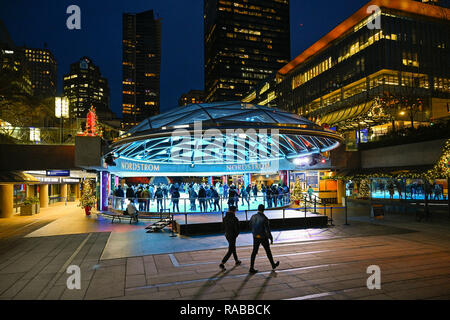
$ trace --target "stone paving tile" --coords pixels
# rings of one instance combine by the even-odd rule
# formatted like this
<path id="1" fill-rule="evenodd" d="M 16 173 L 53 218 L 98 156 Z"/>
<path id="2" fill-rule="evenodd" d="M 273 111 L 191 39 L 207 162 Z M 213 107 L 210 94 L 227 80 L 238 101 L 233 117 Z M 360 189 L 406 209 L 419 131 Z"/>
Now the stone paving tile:
<path id="1" fill-rule="evenodd" d="M 94 275 L 87 290 L 85 298 L 88 299 L 102 299 L 112 297 L 116 297 L 124 294 L 125 282 L 125 265 L 115 265 L 105 268 L 97 269 Z"/>
<path id="2" fill-rule="evenodd" d="M 100 260 L 110 232 L 93 232 L 71 263 L 80 265 L 82 274 L 82 290 L 68 290 L 65 285 L 67 274 L 56 274 L 89 233 L 27 239 L 17 243 L 11 252 L 0 252 L 0 299 L 36 298 L 50 283 L 45 299 L 247 299 L 255 300 L 296 298 L 326 292 L 331 294 L 315 298 L 319 300 L 366 299 L 418 299 L 450 297 L 450 237 L 431 228 L 426 232 L 403 233 L 404 229 L 376 225 L 358 224 L 351 221 L 352 226 L 319 230 L 325 235 L 345 234 L 351 237 L 294 243 L 275 244 L 272 248 L 273 255 L 282 262 L 276 273 L 269 273 L 271 267 L 261 248 L 255 264 L 260 271 L 258 275 L 247 275 L 251 246 L 238 248 L 238 254 L 244 265 L 234 268 L 231 260 L 225 273 L 218 270 L 218 263 L 226 252 L 226 248 L 212 249 L 174 254 L 180 266 L 174 266 L 168 254 Z M 368 290 L 365 286 L 368 275 L 365 270 L 369 264 L 378 264 L 381 268 L 382 290 Z M 370 237 L 357 235 L 371 233 Z M 197 264 L 190 267 L 183 264 Z M 10 281 L 9 274 L 15 279 Z"/>
<path id="3" fill-rule="evenodd" d="M 29 282 L 31 280 L 22 280 L 22 279 L 17 281 L 5 291 L 2 293 L 1 297 L 3 298 L 7 298 L 11 299 L 17 295 Z"/>
<path id="4" fill-rule="evenodd" d="M 22 278 L 25 273 L 16 273 L 10 274 L 12 273 L 8 274 L 0 274 L 0 296 L 9 288 L 20 279 Z"/>
<path id="5" fill-rule="evenodd" d="M 81 284 L 81 288 L 79 289 L 74 289 L 70 290 L 65 285 L 65 289 L 63 293 L 60 298 L 62 300 L 79 300 L 84 299 L 87 291 L 90 284 L 90 281 L 83 281 L 82 279 Z"/>
<path id="6" fill-rule="evenodd" d="M 46 300 L 57 300 L 61 299 L 62 294 L 63 294 L 67 287 L 66 285 L 56 285 L 52 287 L 47 294 L 43 299 Z"/>
<path id="7" fill-rule="evenodd" d="M 23 299 L 28 300 L 33 300 L 37 299 L 42 291 L 53 277 L 56 275 L 54 274 L 40 274 L 28 282 L 24 288 L 17 293 L 14 297 L 14 299 L 23 300 Z"/>
<path id="8" fill-rule="evenodd" d="M 144 275 L 145 273 L 144 262 L 142 257 L 135 257 L 133 258 L 128 258 L 126 264 L 126 271 L 127 275 Z"/>
<path id="9" fill-rule="evenodd" d="M 125 288 L 139 287 L 147 285 L 145 275 L 141 274 L 132 274 L 128 275 L 127 273 L 125 284 L 126 282 Z"/>

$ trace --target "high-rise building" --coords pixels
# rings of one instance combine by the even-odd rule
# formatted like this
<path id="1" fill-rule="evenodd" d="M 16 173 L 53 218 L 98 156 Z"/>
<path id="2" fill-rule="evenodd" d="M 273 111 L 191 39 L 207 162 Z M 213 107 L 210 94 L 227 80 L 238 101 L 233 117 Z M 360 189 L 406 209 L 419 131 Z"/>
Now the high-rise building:
<path id="1" fill-rule="evenodd" d="M 131 127 L 148 117 L 159 114 L 160 106 L 160 75 L 161 53 L 161 19 L 155 18 L 153 10 L 149 10 L 144 12 L 134 14 L 128 13 L 123 13 L 123 40 L 122 44 L 123 52 L 123 60 L 122 64 L 123 76 L 123 97 L 122 102 L 123 122 L 122 126 L 126 129 Z"/>
<path id="2" fill-rule="evenodd" d="M 33 87 L 34 95 L 45 97 L 53 97 L 56 95 L 57 85 L 57 62 L 50 50 L 46 49 L 40 49 L 24 47 L 21 48 L 26 58 L 29 70 L 30 70 L 32 87 Z"/>
<path id="3" fill-rule="evenodd" d="M 31 76 L 26 59 L 22 51 L 16 47 L 10 36 L 10 35 L 3 22 L 0 19 L 0 82 L 9 84 L 0 87 L 0 100 L 2 100 L 4 96 L 18 94 L 33 95 L 33 89 L 31 83 Z"/>
<path id="4" fill-rule="evenodd" d="M 204 99 L 205 97 L 204 91 L 200 90 L 190 90 L 188 93 L 182 94 L 178 101 L 179 106 L 184 106 L 189 104 L 202 103 L 206 101 Z"/>
<path id="5" fill-rule="evenodd" d="M 99 113 L 109 110 L 110 96 L 110 92 L 107 79 L 102 76 L 99 67 L 95 65 L 89 57 L 83 57 L 78 61 L 70 65 L 70 73 L 64 76 L 63 86 L 64 96 L 68 97 L 71 117 L 76 118 L 84 118 L 92 104 Z"/>
<path id="6" fill-rule="evenodd" d="M 219 0 L 204 0 L 205 90 L 207 102 L 220 101 L 241 100 L 246 92 L 250 90 L 253 86 L 270 76 L 290 60 L 290 34 L 289 11 L 289 0 L 237 0 L 233 1 Z"/>

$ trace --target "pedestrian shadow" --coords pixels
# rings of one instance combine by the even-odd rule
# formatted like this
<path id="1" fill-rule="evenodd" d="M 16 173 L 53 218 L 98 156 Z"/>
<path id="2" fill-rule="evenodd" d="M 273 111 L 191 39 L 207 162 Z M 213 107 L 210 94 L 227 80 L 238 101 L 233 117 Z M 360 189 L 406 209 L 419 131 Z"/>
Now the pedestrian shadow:
<path id="1" fill-rule="evenodd" d="M 235 266 L 234 265 L 231 269 L 227 269 L 225 272 L 221 271 L 218 272 L 209 278 L 199 289 L 195 294 L 192 299 L 194 300 L 198 300 L 207 290 L 207 289 L 216 284 L 225 277 L 232 271 L 237 267 Z"/>
<path id="2" fill-rule="evenodd" d="M 233 300 L 237 298 L 239 294 L 250 279 L 251 277 L 255 275 L 256 274 L 248 273 L 247 275 L 242 282 L 239 287 L 236 291 L 234 295 L 231 299 Z"/>
<path id="3" fill-rule="evenodd" d="M 262 295 L 264 293 L 265 289 L 270 281 L 272 279 L 277 277 L 277 274 L 273 269 L 268 276 L 266 278 L 264 282 L 261 286 L 259 291 L 256 294 L 254 298 L 255 300 L 259 300 L 259 299 Z"/>

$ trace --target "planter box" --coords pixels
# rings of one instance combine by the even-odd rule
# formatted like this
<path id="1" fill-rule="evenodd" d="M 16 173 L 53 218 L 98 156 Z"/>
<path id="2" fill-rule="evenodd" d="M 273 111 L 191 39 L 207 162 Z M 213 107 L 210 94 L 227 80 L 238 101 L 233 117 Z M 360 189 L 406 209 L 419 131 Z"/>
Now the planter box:
<path id="1" fill-rule="evenodd" d="M 24 206 L 26 205 L 20 207 L 20 214 L 21 216 L 25 216 L 29 215 L 38 214 L 40 211 L 40 204 L 38 203 L 36 204 L 28 205 Z"/>
<path id="2" fill-rule="evenodd" d="M 23 216 L 27 216 L 32 215 L 36 213 L 36 209 L 35 205 L 29 205 L 25 206 L 21 206 L 20 209 L 20 215 Z"/>

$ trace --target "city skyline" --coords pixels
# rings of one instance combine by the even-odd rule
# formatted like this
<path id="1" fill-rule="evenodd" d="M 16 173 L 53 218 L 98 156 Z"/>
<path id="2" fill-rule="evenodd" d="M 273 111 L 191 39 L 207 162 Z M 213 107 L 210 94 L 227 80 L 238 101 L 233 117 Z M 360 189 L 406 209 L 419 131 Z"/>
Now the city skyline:
<path id="1" fill-rule="evenodd" d="M 122 14 L 126 12 L 140 12 L 153 9 L 162 21 L 161 101 L 161 112 L 177 106 L 179 97 L 193 88 L 204 89 L 203 42 L 203 0 L 193 4 L 173 1 L 157 1 L 151 4 L 136 0 L 132 5 L 113 2 L 106 9 L 100 4 L 95 4 L 84 1 L 77 3 L 81 9 L 81 30 L 68 30 L 65 25 L 66 20 L 69 15 L 65 13 L 68 3 L 55 3 L 49 0 L 49 5 L 30 4 L 23 1 L 13 4 L 3 3 L 0 18 L 5 24 L 16 46 L 42 47 L 46 43 L 48 48 L 54 55 L 58 63 L 57 93 L 62 94 L 62 77 L 70 69 L 70 64 L 81 56 L 88 56 L 96 62 L 109 82 L 111 91 L 111 109 L 120 118 L 122 109 L 122 59 L 121 46 Z M 357 10 L 365 4 L 366 0 L 350 0 L 345 5 L 323 0 L 323 5 L 317 6 L 311 3 L 300 3 L 300 1 L 290 1 L 291 29 L 291 58 L 298 54 L 339 23 L 351 12 Z M 183 70 L 175 80 L 170 75 L 176 70 Z M 318 23 L 315 17 L 320 14 L 327 23 Z M 97 15 L 98 10 L 102 11 L 102 15 Z"/>

